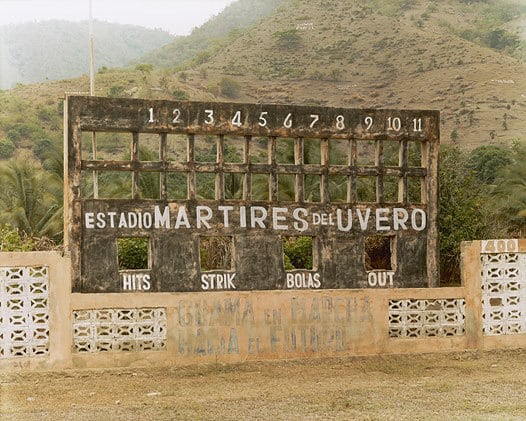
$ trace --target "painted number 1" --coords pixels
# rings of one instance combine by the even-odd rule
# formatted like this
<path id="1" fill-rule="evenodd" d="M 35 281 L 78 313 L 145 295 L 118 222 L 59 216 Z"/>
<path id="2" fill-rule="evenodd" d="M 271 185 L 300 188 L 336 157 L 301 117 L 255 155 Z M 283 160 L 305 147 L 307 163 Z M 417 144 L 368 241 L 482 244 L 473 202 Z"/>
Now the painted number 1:
<path id="1" fill-rule="evenodd" d="M 414 118 L 413 121 L 413 131 L 416 132 L 422 132 L 422 119 L 420 118 Z"/>
<path id="2" fill-rule="evenodd" d="M 148 123 L 154 123 L 155 121 L 153 115 L 153 107 L 149 108 L 149 118 Z"/>

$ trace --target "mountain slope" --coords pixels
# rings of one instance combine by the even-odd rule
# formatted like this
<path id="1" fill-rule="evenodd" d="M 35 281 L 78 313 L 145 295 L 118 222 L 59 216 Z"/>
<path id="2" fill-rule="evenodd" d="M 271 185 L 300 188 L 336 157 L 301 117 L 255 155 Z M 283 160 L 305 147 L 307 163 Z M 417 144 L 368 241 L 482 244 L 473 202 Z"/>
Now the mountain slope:
<path id="1" fill-rule="evenodd" d="M 201 83 L 204 89 L 226 77 L 235 80 L 239 87 L 237 101 L 312 103 L 335 106 L 361 107 L 420 108 L 441 109 L 443 122 L 442 137 L 444 141 L 452 140 L 468 146 L 501 140 L 507 142 L 524 136 L 526 116 L 526 67 L 523 61 L 511 55 L 520 51 L 518 42 L 514 51 L 491 48 L 481 39 L 469 39 L 465 32 L 485 34 L 479 27 L 482 20 L 486 19 L 487 35 L 501 30 L 497 25 L 512 24 L 511 20 L 524 21 L 526 8 L 517 2 L 489 1 L 471 8 L 462 1 L 433 2 L 416 0 L 403 2 L 377 0 L 344 2 L 325 0 L 300 1 L 291 0 L 281 8 L 279 13 L 267 18 L 195 70 L 189 79 L 193 83 Z M 491 17 L 494 10 L 509 11 L 511 17 L 499 20 Z"/>
<path id="2" fill-rule="evenodd" d="M 441 143 L 453 142 L 467 149 L 484 144 L 506 144 L 526 138 L 526 66 L 523 60 L 524 42 L 517 35 L 526 22 L 526 3 L 518 1 L 498 0 L 447 0 L 440 2 L 421 0 L 282 0 L 280 6 L 226 43 L 224 38 L 213 52 L 179 70 L 172 67 L 147 69 L 107 69 L 96 74 L 96 95 L 167 99 L 312 104 L 360 108 L 439 109 L 442 118 Z M 44 115 L 46 109 L 60 106 L 55 103 L 67 91 L 85 92 L 89 90 L 89 82 L 86 76 L 77 79 L 34 85 L 18 86 L 4 95 L 38 105 L 37 110 Z M 23 109 L 15 106 L 0 111 L 0 139 L 13 129 L 11 110 Z M 180 62 L 181 58 L 174 56 L 168 67 Z M 253 4 L 254 0 L 240 0 L 237 4 Z M 215 40 L 207 38 L 206 42 L 212 45 Z M 25 144 L 30 144 L 29 135 Z"/>
<path id="3" fill-rule="evenodd" d="M 139 61 L 147 62 L 159 67 L 174 67 L 180 65 L 186 61 L 194 59 L 200 55 L 202 59 L 211 56 L 220 45 L 228 43 L 229 37 L 235 39 L 239 32 L 249 27 L 275 11 L 285 0 L 239 0 L 227 7 L 220 13 L 199 27 L 194 29 L 190 35 L 182 37 L 178 37 L 172 42 L 141 57 Z"/>
<path id="4" fill-rule="evenodd" d="M 89 72 L 89 30 L 87 21 L 77 23 L 53 20 L 37 23 L 27 23 L 0 27 L 0 89 L 6 89 L 17 83 L 27 83 L 75 77 Z M 142 56 L 147 52 L 173 40 L 173 36 L 161 30 L 151 30 L 137 26 L 117 24 L 95 21 L 93 25 L 96 67 L 121 67 Z"/>

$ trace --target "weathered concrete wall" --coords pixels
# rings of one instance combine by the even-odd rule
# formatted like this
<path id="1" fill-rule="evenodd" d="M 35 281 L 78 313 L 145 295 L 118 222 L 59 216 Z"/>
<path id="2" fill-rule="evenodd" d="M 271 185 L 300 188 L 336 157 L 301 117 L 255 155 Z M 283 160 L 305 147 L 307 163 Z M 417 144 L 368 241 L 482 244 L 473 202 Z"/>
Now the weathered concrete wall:
<path id="1" fill-rule="evenodd" d="M 2 332 L 37 329 L 38 325 L 14 327 L 9 315 L 24 311 L 34 314 L 34 310 L 6 310 L 12 301 L 19 299 L 31 301 L 31 288 L 13 297 L 6 286 L 27 282 L 42 285 L 40 273 L 33 282 L 24 276 L 12 276 L 14 267 L 48 268 L 48 299 L 37 313 L 44 314 L 42 326 L 48 325 L 48 347 L 40 355 L 31 355 L 31 336 L 20 340 L 28 350 L 24 355 L 12 356 L 6 351 L 18 338 L 0 340 L 0 367 L 6 370 L 170 364 L 180 365 L 207 362 L 235 362 L 254 360 L 426 352 L 526 347 L 526 240 L 492 240 L 462 244 L 463 286 L 451 288 L 387 289 L 297 291 L 240 291 L 201 293 L 130 293 L 92 294 L 70 293 L 69 259 L 54 253 L 4 253 L 0 254 L 2 315 Z M 508 287 L 493 290 L 492 285 Z"/>

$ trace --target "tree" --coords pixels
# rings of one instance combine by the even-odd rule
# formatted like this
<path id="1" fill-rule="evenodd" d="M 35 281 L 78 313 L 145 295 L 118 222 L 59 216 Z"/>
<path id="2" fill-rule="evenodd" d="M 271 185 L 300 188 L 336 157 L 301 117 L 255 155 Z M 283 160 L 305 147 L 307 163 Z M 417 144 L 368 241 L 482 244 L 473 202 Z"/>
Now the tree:
<path id="1" fill-rule="evenodd" d="M 524 163 L 526 160 L 526 143 L 516 143 L 512 149 L 511 162 L 500 169 L 495 179 L 496 186 L 494 192 L 495 202 L 500 218 L 506 222 L 508 234 L 514 235 L 523 237 L 526 232 L 526 167 Z"/>
<path id="2" fill-rule="evenodd" d="M 439 203 L 439 224 L 441 280 L 448 282 L 456 282 L 460 276 L 460 242 L 486 238 L 490 233 L 487 222 L 488 218 L 488 211 L 486 205 L 488 199 L 484 187 L 476 180 L 475 173 L 469 169 L 466 153 L 455 147 L 444 147 L 441 151 L 441 163 L 439 173 L 440 192 Z"/>
<path id="3" fill-rule="evenodd" d="M 277 41 L 278 48 L 289 50 L 295 49 L 301 46 L 302 37 L 297 29 L 289 29 L 291 30 L 278 31 L 273 34 Z"/>
<path id="4" fill-rule="evenodd" d="M 13 227 L 17 228 L 26 235 L 33 237 L 43 237 L 60 238 L 62 234 L 62 207 L 61 194 L 63 186 L 55 177 L 41 168 L 36 162 L 25 159 L 13 159 L 0 165 L 0 180 L 2 187 L 0 191 L 0 223 L 9 224 Z"/>
<path id="5" fill-rule="evenodd" d="M 490 145 L 485 145 L 474 149 L 470 154 L 468 160 L 468 167 L 474 171 L 478 180 L 486 184 L 490 184 L 494 182 L 497 172 L 502 168 L 512 162 L 510 150 L 501 147 Z"/>

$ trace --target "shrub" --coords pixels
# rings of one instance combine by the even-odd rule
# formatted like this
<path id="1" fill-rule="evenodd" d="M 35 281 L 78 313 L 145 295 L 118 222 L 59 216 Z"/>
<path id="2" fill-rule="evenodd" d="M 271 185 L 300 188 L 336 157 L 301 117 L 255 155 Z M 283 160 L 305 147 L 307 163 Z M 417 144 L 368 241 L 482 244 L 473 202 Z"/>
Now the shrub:
<path id="1" fill-rule="evenodd" d="M 122 96 L 122 95 L 124 92 L 124 87 L 121 85 L 114 85 L 110 87 L 108 94 L 109 97 L 115 97 Z"/>
<path id="2" fill-rule="evenodd" d="M 119 238 L 117 242 L 118 258 L 119 269 L 143 269 L 148 268 L 148 238 L 138 237 L 130 237 L 128 238 Z"/>
<path id="3" fill-rule="evenodd" d="M 187 95 L 186 91 L 179 89 L 175 89 L 172 93 L 175 99 L 183 101 L 188 100 L 189 98 L 188 93 Z"/>
<path id="4" fill-rule="evenodd" d="M 34 143 L 32 150 L 35 156 L 42 162 L 47 158 L 47 155 L 49 151 L 53 149 L 53 143 L 50 139 L 44 138 L 45 139 L 41 139 Z"/>
<path id="5" fill-rule="evenodd" d="M 283 239 L 283 246 L 284 256 L 285 270 L 303 269 L 312 270 L 313 264 L 312 249 L 313 251 L 312 237 L 306 236 L 298 236 L 296 237 L 288 237 Z"/>
<path id="6" fill-rule="evenodd" d="M 301 43 L 301 35 L 297 29 L 290 29 L 292 30 L 278 31 L 273 34 L 277 41 L 278 48 L 286 49 L 294 49 L 300 47 Z"/>
<path id="7" fill-rule="evenodd" d="M 219 84 L 219 88 L 222 95 L 231 98 L 235 98 L 239 96 L 241 91 L 241 86 L 236 80 L 229 78 L 225 77 L 221 79 Z"/>
<path id="8" fill-rule="evenodd" d="M 1 139 L 0 142 L 0 159 L 6 159 L 10 158 L 13 154 L 15 150 L 15 146 L 13 142 L 9 139 Z"/>

